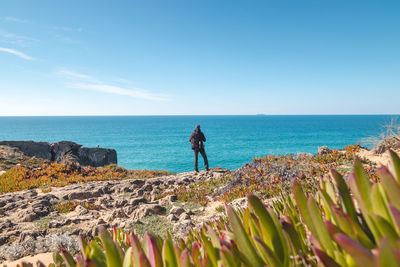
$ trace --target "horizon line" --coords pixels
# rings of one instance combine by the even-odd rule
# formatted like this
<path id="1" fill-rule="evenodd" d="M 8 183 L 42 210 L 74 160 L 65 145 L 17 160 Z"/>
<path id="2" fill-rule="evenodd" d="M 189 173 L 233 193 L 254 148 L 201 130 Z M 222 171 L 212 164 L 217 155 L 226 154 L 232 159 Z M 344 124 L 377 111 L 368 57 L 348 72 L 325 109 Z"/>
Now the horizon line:
<path id="1" fill-rule="evenodd" d="M 106 115 L 83 115 L 85 114 L 77 115 L 0 115 L 0 119 L 2 117 L 148 117 L 155 116 L 159 117 L 176 116 L 176 117 L 181 116 L 260 116 L 258 117 L 267 116 L 400 116 L 400 113 L 397 114 L 393 113 L 359 113 L 337 114 L 333 113 L 331 114 L 157 114 L 137 115 L 131 114 L 133 115 L 120 115 L 116 114 Z"/>

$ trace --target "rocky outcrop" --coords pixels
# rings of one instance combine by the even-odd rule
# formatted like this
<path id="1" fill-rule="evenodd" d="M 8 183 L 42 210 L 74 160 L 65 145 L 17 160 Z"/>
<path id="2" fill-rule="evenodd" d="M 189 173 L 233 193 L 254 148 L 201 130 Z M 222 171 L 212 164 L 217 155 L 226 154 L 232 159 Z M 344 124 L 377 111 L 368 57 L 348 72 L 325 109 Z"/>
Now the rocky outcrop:
<path id="1" fill-rule="evenodd" d="M 191 185 L 196 182 L 219 178 L 224 173 L 212 170 L 198 173 L 192 172 L 153 178 L 101 181 L 95 181 L 82 184 L 75 184 L 58 188 L 53 186 L 50 192 L 44 193 L 39 188 L 0 195 L 0 263 L 4 260 L 14 260 L 29 255 L 51 251 L 56 251 L 61 247 L 77 250 L 77 238 L 79 234 L 83 236 L 92 236 L 99 225 L 109 228 L 113 226 L 128 229 L 139 229 L 145 227 L 153 231 L 154 226 L 161 226 L 181 237 L 193 227 L 198 227 L 203 225 L 205 212 L 177 201 L 177 197 L 174 193 L 178 187 Z M 210 213 L 207 220 L 215 217 L 215 207 L 211 208 L 214 213 Z M 159 195 L 162 191 L 170 193 L 165 195 Z"/>
<path id="2" fill-rule="evenodd" d="M 97 167 L 112 164 L 117 164 L 117 154 L 114 149 L 100 148 L 90 148 L 82 147 L 82 145 L 69 141 L 62 141 L 54 143 L 27 141 L 0 141 L 0 146 L 6 146 L 16 148 L 25 155 L 29 157 L 34 157 L 62 163 L 77 163 L 84 166 L 90 166 Z"/>

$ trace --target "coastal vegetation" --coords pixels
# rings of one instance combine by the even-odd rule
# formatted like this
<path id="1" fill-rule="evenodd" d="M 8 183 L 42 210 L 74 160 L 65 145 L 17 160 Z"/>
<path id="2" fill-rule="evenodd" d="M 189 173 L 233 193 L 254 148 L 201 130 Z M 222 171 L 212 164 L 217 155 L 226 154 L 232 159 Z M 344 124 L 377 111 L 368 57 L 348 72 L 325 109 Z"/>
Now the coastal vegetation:
<path id="1" fill-rule="evenodd" d="M 357 153 L 361 148 L 359 144 L 345 146 L 344 150 L 327 150 L 323 153 L 319 153 L 315 155 L 309 154 L 301 154 L 296 156 L 292 154 L 279 156 L 275 155 L 270 155 L 260 158 L 256 158 L 250 163 L 237 170 L 225 173 L 221 178 L 202 181 L 185 186 L 181 186 L 173 190 L 166 190 L 157 197 L 162 198 L 170 194 L 177 195 L 179 201 L 200 203 L 204 205 L 211 201 L 221 201 L 228 203 L 236 199 L 245 197 L 249 194 L 254 194 L 263 199 L 267 199 L 288 194 L 291 188 L 291 183 L 295 178 L 302 184 L 305 190 L 309 193 L 315 193 L 320 186 L 320 182 L 333 167 L 346 176 L 350 172 Z M 376 174 L 375 165 L 367 160 L 363 160 L 368 176 L 375 181 L 380 179 Z"/>
<path id="2" fill-rule="evenodd" d="M 200 203 L 204 205 L 212 200 L 218 200 L 229 202 L 237 198 L 244 197 L 251 192 L 265 198 L 270 198 L 289 191 L 291 179 L 298 178 L 305 185 L 309 191 L 315 191 L 319 184 L 319 180 L 330 168 L 337 168 L 344 173 L 348 173 L 356 152 L 360 149 L 359 144 L 346 146 L 344 150 L 330 150 L 325 153 L 316 155 L 302 154 L 295 156 L 291 154 L 282 156 L 270 155 L 259 158 L 255 158 L 252 162 L 237 170 L 228 172 L 218 179 L 203 181 L 180 187 L 171 191 L 166 191 L 157 196 L 158 199 L 170 194 L 176 194 L 180 201 Z M 14 192 L 34 188 L 41 188 L 42 192 L 50 192 L 52 187 L 61 187 L 72 184 L 94 181 L 117 180 L 139 178 L 152 178 L 172 174 L 167 171 L 131 170 L 115 165 L 109 165 L 98 168 L 87 166 L 86 167 L 73 164 L 65 164 L 24 156 L 16 162 L 3 159 L 1 162 L 7 171 L 0 176 L 0 193 Z M 374 177 L 374 169 L 369 167 L 368 172 L 370 176 Z"/>
<path id="3" fill-rule="evenodd" d="M 226 216 L 206 223 L 201 229 L 189 231 L 186 237 L 175 242 L 168 233 L 164 238 L 147 231 L 142 237 L 116 228 L 109 232 L 100 226 L 98 236 L 90 241 L 80 238 L 80 250 L 75 257 L 65 250 L 54 256 L 55 266 L 234 266 L 372 266 L 400 266 L 400 159 L 395 153 L 390 151 L 391 163 L 391 170 L 385 167 L 379 168 L 376 172 L 377 178 L 368 174 L 360 160 L 355 159 L 353 168 L 349 174 L 347 183 L 341 174 L 333 169 L 315 186 L 315 190 L 311 191 L 303 185 L 299 177 L 293 180 L 290 193 L 276 198 L 272 201 L 265 202 L 253 194 L 247 195 L 248 207 L 243 210 L 234 210 L 230 205 L 226 206 Z"/>
<path id="4" fill-rule="evenodd" d="M 16 255 L 19 248 L 38 238 L 44 243 L 54 234 L 62 245 L 66 239 L 69 245 L 53 258 L 56 266 L 72 266 L 86 264 L 97 266 L 119 266 L 109 262 L 110 255 L 107 237 L 113 240 L 118 256 L 126 266 L 293 266 L 297 265 L 308 266 L 360 266 L 360 257 L 366 258 L 377 266 L 382 257 L 399 257 L 399 247 L 400 225 L 397 221 L 400 213 L 396 190 L 400 188 L 398 176 L 400 161 L 395 153 L 391 152 L 392 169 L 378 168 L 375 163 L 358 157 L 365 149 L 356 144 L 347 146 L 342 150 L 323 148 L 315 155 L 303 153 L 296 155 L 270 155 L 258 158 L 234 171 L 215 168 L 208 172 L 178 174 L 167 177 L 157 177 L 171 174 L 167 172 L 133 171 L 114 165 L 97 168 L 35 160 L 35 164 L 20 163 L 8 169 L 0 178 L 0 184 L 10 192 L 24 189 L 37 188 L 43 195 L 32 190 L 14 194 L 5 194 L 2 211 L 7 212 L 24 208 L 15 224 L 5 220 L 1 225 L 10 225 L 17 231 L 23 227 L 34 227 L 34 232 L 7 234 L 8 239 L 3 242 L 2 251 Z M 13 206 L 7 205 L 6 199 L 18 199 L 22 194 L 34 196 L 35 201 L 30 204 L 24 200 Z M 78 237 L 82 245 L 79 253 Z M 166 251 L 172 247 L 173 254 Z M 150 249 L 148 243 L 154 243 Z M 93 181 L 110 181 L 97 183 Z M 36 251 L 41 248 L 34 246 Z"/>
<path id="5" fill-rule="evenodd" d="M 51 190 L 50 186 L 57 187 L 62 187 L 70 184 L 83 183 L 94 181 L 116 180 L 140 178 L 151 178 L 172 174 L 167 171 L 133 170 L 127 170 L 122 167 L 114 165 L 109 165 L 101 168 L 87 167 L 83 167 L 72 164 L 64 164 L 40 160 L 40 165 L 38 159 L 33 166 L 29 160 L 25 164 L 12 167 L 2 175 L 0 177 L 0 193 L 13 192 L 35 188 L 43 188 L 42 190 L 47 191 Z"/>

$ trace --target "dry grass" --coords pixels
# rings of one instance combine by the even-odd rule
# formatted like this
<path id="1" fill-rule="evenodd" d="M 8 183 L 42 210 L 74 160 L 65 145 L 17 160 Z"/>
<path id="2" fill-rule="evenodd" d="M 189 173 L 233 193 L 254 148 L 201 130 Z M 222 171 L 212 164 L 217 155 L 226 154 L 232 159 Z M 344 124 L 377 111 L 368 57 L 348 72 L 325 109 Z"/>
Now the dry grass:
<path id="1" fill-rule="evenodd" d="M 400 125 L 397 120 L 397 117 L 393 117 L 389 122 L 384 125 L 384 133 L 381 134 L 379 138 L 375 139 L 376 143 L 375 147 L 373 148 L 373 152 L 376 154 L 381 154 L 390 149 L 395 150 L 400 149 Z M 374 141 L 373 137 L 372 139 L 371 137 L 370 141 Z"/>

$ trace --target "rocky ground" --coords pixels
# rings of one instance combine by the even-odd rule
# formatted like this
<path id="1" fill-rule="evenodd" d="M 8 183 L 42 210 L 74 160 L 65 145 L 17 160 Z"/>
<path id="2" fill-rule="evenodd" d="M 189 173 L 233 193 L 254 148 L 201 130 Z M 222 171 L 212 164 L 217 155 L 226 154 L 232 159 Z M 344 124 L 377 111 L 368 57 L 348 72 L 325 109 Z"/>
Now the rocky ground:
<path id="1" fill-rule="evenodd" d="M 25 256 L 52 251 L 56 251 L 63 247 L 69 250 L 78 250 L 77 237 L 80 234 L 84 236 L 93 236 L 97 225 L 101 225 L 121 227 L 125 229 L 133 229 L 140 234 L 149 229 L 162 234 L 168 231 L 179 237 L 192 227 L 200 226 L 202 222 L 210 220 L 220 212 L 218 208 L 223 204 L 216 202 L 209 203 L 206 207 L 200 205 L 177 202 L 177 197 L 172 194 L 156 201 L 155 196 L 166 190 L 173 190 L 180 186 L 217 178 L 224 174 L 223 170 L 213 170 L 196 173 L 192 172 L 147 179 L 135 179 L 116 181 L 100 181 L 73 185 L 60 188 L 51 188 L 50 192 L 44 193 L 39 189 L 28 190 L 0 195 L 0 260 L 14 260 Z"/>
<path id="2" fill-rule="evenodd" d="M 95 235 L 96 226 L 103 225 L 109 228 L 114 226 L 134 231 L 141 236 L 148 229 L 162 236 L 168 231 L 176 238 L 183 237 L 189 229 L 199 227 L 202 223 L 213 219 L 223 214 L 223 201 L 215 201 L 229 192 L 231 197 L 222 198 L 235 207 L 246 207 L 244 195 L 249 187 L 265 184 L 267 189 L 273 187 L 272 178 L 283 176 L 284 180 L 278 180 L 276 186 L 282 187 L 284 181 L 300 177 L 305 174 L 317 175 L 315 167 L 326 163 L 326 170 L 332 166 L 345 172 L 351 168 L 352 157 L 344 158 L 340 156 L 345 151 L 331 154 L 330 149 L 323 147 L 316 156 L 309 154 L 301 154 L 295 157 L 278 158 L 270 157 L 255 160 L 232 172 L 220 169 L 208 171 L 182 173 L 154 178 L 99 181 L 69 185 L 64 187 L 39 188 L 0 195 L 0 263 L 5 263 L 9 266 L 15 266 L 10 261 L 37 254 L 41 260 L 51 259 L 49 252 L 59 251 L 61 247 L 73 252 L 78 249 L 77 238 L 79 234 L 87 237 Z M 386 164 L 388 160 L 388 153 L 378 154 L 366 149 L 360 149 L 354 154 L 376 165 Z M 23 155 L 13 149 L 5 151 L 9 154 L 8 159 L 0 162 L 5 170 L 22 161 Z M 199 205 L 194 203 L 190 195 L 200 193 L 210 200 L 202 201 L 202 195 L 196 195 Z M 38 164 L 34 159 L 23 159 L 25 164 L 34 166 Z M 179 202 L 178 197 L 187 201 Z M 331 160 L 331 155 L 336 156 Z M 253 178 L 257 179 L 249 183 Z M 268 196 L 268 192 L 263 193 Z"/>

